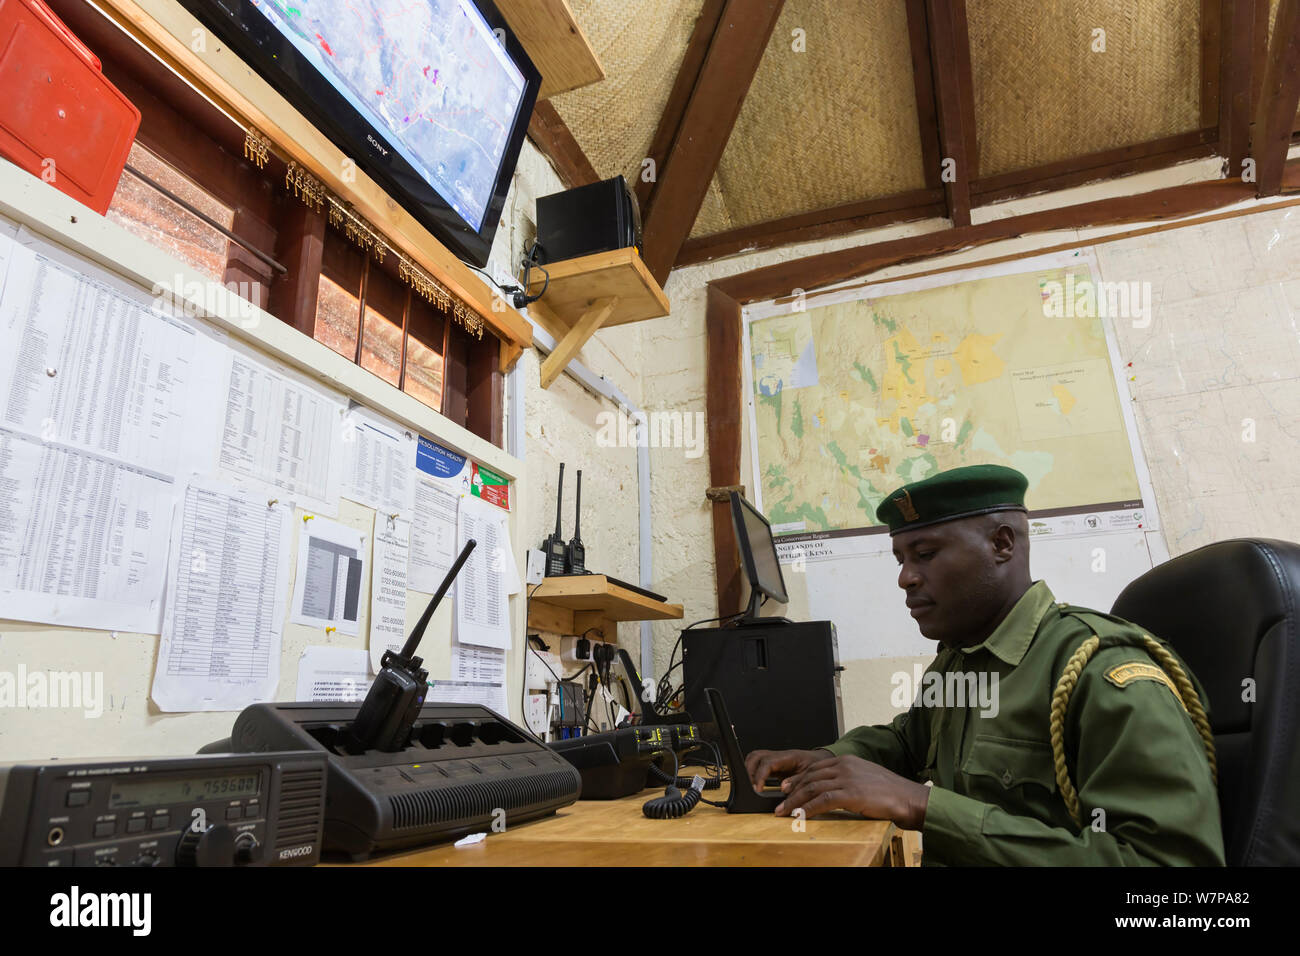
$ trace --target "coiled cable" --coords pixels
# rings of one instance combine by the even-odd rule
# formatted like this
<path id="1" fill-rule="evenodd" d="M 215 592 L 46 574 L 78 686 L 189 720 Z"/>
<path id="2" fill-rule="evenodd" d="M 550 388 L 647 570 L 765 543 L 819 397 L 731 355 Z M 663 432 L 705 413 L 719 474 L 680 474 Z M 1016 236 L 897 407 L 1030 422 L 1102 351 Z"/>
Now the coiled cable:
<path id="1" fill-rule="evenodd" d="M 676 786 L 667 786 L 664 796 L 651 799 L 643 805 L 643 814 L 652 819 L 669 819 L 681 817 L 688 813 L 699 803 L 705 780 L 697 775 L 684 795 Z"/>
<path id="2" fill-rule="evenodd" d="M 671 776 L 656 764 L 651 763 L 649 769 L 650 774 L 657 782 L 680 788 L 688 788 L 693 786 L 694 777 L 687 777 L 683 775 Z M 709 790 L 719 789 L 722 782 L 720 776 L 710 778 L 698 778 L 703 780 L 703 790 Z"/>

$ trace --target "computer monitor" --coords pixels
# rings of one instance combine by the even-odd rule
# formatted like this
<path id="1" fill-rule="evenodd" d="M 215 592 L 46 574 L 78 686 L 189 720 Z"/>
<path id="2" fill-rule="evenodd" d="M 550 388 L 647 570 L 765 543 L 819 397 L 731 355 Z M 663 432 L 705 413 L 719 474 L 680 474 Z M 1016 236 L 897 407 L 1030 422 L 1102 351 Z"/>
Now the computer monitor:
<path id="1" fill-rule="evenodd" d="M 780 603 L 787 603 L 788 597 L 769 523 L 764 516 L 738 492 L 732 491 L 730 495 L 731 512 L 743 568 L 751 588 L 749 604 L 744 616 L 746 621 L 758 618 L 761 597 L 765 595 Z"/>

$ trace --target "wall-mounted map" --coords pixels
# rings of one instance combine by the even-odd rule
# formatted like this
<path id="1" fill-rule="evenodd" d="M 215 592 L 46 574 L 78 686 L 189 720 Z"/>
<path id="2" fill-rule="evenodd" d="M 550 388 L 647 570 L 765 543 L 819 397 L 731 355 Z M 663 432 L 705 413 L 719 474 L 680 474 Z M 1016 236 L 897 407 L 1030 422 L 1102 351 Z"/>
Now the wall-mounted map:
<path id="1" fill-rule="evenodd" d="M 856 299 L 794 311 L 794 305 L 775 306 L 748 322 L 753 410 L 752 426 L 762 507 L 777 533 L 839 532 L 876 526 L 874 511 L 883 497 L 898 486 L 956 466 L 993 463 L 1014 467 L 1029 477 L 1029 511 L 1079 515 L 1080 530 L 1141 527 L 1141 493 L 1102 322 L 1107 300 L 1085 299 L 1093 275 L 1086 260 L 1066 267 L 982 278 L 944 286 Z"/>

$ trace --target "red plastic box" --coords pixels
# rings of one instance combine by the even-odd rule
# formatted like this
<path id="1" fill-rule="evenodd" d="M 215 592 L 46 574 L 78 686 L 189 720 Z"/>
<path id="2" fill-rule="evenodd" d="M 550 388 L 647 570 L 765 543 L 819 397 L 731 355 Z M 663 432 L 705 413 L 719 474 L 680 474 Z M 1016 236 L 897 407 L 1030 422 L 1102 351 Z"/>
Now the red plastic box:
<path id="1" fill-rule="evenodd" d="M 40 0 L 0 0 L 0 155 L 46 181 L 102 215 L 107 212 L 140 123 L 140 111 L 101 74 L 100 62 Z"/>

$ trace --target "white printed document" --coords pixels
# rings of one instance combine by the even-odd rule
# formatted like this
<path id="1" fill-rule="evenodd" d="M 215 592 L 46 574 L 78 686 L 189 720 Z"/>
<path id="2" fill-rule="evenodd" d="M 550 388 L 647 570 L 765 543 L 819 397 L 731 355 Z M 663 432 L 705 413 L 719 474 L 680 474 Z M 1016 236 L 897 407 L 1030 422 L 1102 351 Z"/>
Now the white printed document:
<path id="1" fill-rule="evenodd" d="M 501 562 L 504 529 L 500 510 L 466 494 L 459 499 L 457 553 L 471 537 L 476 541 L 476 547 L 458 575 L 455 585 L 455 638 L 459 643 L 507 649 L 512 646 L 507 601 L 507 581 Z"/>
<path id="2" fill-rule="evenodd" d="M 0 596 L 4 617 L 66 626 L 158 633 L 162 625 L 163 596 L 176 487 L 173 478 L 53 442 L 46 442 L 0 426 Z"/>
<path id="3" fill-rule="evenodd" d="M 218 383 L 210 374 L 215 343 L 193 324 L 153 309 L 151 296 L 91 264 L 25 233 L 12 250 L 10 268 L 0 301 L 0 424 L 39 438 L 102 455 L 170 476 L 187 473 L 214 450 L 217 419 L 210 414 L 218 395 Z"/>
<path id="4" fill-rule="evenodd" d="M 167 603 L 157 667 L 151 696 L 163 712 L 238 710 L 254 702 L 275 700 L 278 685 L 285 597 L 288 587 L 291 512 L 287 504 L 268 505 L 266 497 L 197 478 L 188 485 L 172 531 L 173 546 L 168 564 Z"/>
<path id="5" fill-rule="evenodd" d="M 409 521 L 399 519 L 391 520 L 378 513 L 375 519 L 371 597 L 369 644 L 369 659 L 372 669 L 378 672 L 383 654 L 386 650 L 400 650 L 406 639 L 407 573 L 411 525 Z"/>
<path id="6" fill-rule="evenodd" d="M 307 646 L 299 657 L 295 701 L 324 701 L 355 702 L 364 700 L 372 681 L 368 673 L 366 650 L 325 646 Z"/>
<path id="7" fill-rule="evenodd" d="M 336 516 L 341 476 L 341 437 L 345 404 L 342 397 L 285 370 L 274 369 L 257 360 L 240 347 L 235 349 L 221 402 L 225 412 L 218 464 L 231 478 L 255 481 L 259 487 L 291 497 L 298 506 L 315 513 Z"/>
<path id="8" fill-rule="evenodd" d="M 5 283 L 0 295 L 0 481 L 8 490 L 0 515 L 0 592 L 8 617 L 61 625 L 157 633 L 161 630 L 169 537 L 182 486 L 181 474 L 214 461 L 217 438 L 217 399 L 227 347 L 192 323 L 160 312 L 150 295 L 93 264 L 24 231 L 5 241 Z"/>
<path id="9" fill-rule="evenodd" d="M 415 492 L 415 460 L 416 438 L 414 433 L 359 405 L 353 405 L 345 416 L 342 434 L 344 461 L 342 495 L 376 510 L 378 517 L 396 515 L 407 520 L 411 518 Z"/>
<path id="10" fill-rule="evenodd" d="M 438 702 L 482 704 L 508 717 L 509 707 L 506 692 L 506 651 L 502 649 L 467 645 L 454 642 L 452 646 L 451 679 L 433 681 L 426 700 Z"/>
<path id="11" fill-rule="evenodd" d="M 298 562 L 291 608 L 291 622 L 334 630 L 350 635 L 358 635 L 361 604 L 361 591 L 365 565 L 362 534 L 355 529 L 327 519 L 317 517 L 302 522 L 298 545 Z"/>
<path id="12" fill-rule="evenodd" d="M 449 570 L 458 552 L 456 545 L 456 525 L 459 493 L 451 489 L 446 483 L 421 474 L 415 479 L 415 503 L 412 527 L 408 586 L 412 589 L 426 593 L 433 593 Z"/>

